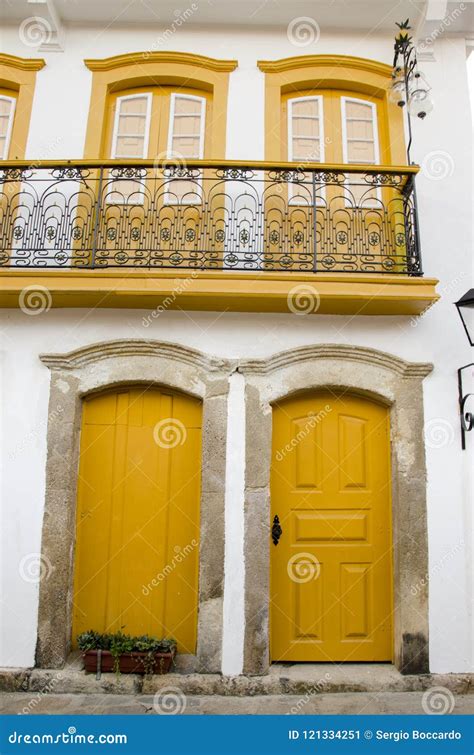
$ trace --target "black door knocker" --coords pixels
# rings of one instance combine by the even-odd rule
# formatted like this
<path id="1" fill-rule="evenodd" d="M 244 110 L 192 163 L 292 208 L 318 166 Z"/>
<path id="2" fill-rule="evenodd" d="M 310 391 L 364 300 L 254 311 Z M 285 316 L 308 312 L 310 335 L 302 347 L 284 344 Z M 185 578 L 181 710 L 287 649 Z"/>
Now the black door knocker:
<path id="1" fill-rule="evenodd" d="M 275 515 L 273 521 L 271 533 L 273 544 L 277 545 L 282 534 L 282 530 L 279 519 L 278 515 Z"/>

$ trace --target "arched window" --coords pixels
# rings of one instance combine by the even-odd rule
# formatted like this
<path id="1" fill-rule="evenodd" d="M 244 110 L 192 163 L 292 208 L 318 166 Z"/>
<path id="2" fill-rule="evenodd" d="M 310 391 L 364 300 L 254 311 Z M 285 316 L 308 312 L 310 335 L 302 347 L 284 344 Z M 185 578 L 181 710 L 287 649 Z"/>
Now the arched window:
<path id="1" fill-rule="evenodd" d="M 304 129 L 295 135 L 302 137 L 315 136 L 316 118 L 318 114 L 324 148 L 322 161 L 335 164 L 358 162 L 362 163 L 400 166 L 406 163 L 403 116 L 403 111 L 388 99 L 391 81 L 392 66 L 372 60 L 342 55 L 309 55 L 272 61 L 258 61 L 258 68 L 265 73 L 266 127 L 265 159 L 269 161 L 289 160 L 291 153 L 288 148 L 288 131 L 289 101 L 308 103 L 297 106 L 293 114 L 296 125 Z M 308 155 L 310 138 L 298 143 L 299 152 Z M 300 115 L 307 115 L 309 123 L 303 125 L 303 119 L 297 120 Z M 320 115 L 316 111 L 315 98 L 319 98 Z M 275 117 L 280 109 L 281 118 Z M 316 154 L 313 162 L 319 162 Z"/>
<path id="2" fill-rule="evenodd" d="M 151 111 L 147 157 L 154 157 L 170 148 L 188 157 L 223 159 L 225 155 L 227 98 L 229 75 L 237 66 L 237 62 L 232 60 L 219 60 L 191 53 L 167 52 L 134 53 L 96 60 L 87 59 L 84 63 L 93 74 L 90 106 L 84 157 L 93 159 L 109 158 L 117 99 L 135 94 L 151 94 Z M 134 147 L 136 151 L 145 145 L 139 139 Z"/>
<path id="3" fill-rule="evenodd" d="M 348 56 L 300 56 L 274 61 L 258 61 L 259 69 L 265 73 L 265 157 L 268 162 L 290 162 L 296 169 L 280 171 L 281 180 L 275 189 L 272 184 L 266 192 L 265 215 L 269 230 L 267 244 L 269 265 L 282 259 L 287 266 L 300 265 L 323 271 L 405 272 L 411 263 L 407 256 L 406 208 L 403 193 L 403 177 L 392 179 L 388 168 L 406 164 L 403 112 L 389 100 L 392 67 L 376 61 Z M 318 170 L 317 163 L 324 163 L 325 169 Z"/>

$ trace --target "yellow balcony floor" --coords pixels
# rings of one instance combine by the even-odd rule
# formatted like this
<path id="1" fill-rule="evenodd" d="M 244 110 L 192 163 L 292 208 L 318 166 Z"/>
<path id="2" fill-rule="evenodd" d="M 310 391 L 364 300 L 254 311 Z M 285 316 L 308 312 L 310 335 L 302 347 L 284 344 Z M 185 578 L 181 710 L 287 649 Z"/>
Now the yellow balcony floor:
<path id="1" fill-rule="evenodd" d="M 212 311 L 329 314 L 348 315 L 419 315 L 440 297 L 435 290 L 437 279 L 396 275 L 337 273 L 288 273 L 264 271 L 240 272 L 217 270 L 163 270 L 155 271 L 134 269 L 116 270 L 47 271 L 43 270 L 0 270 L 0 308 L 19 308 L 25 297 L 25 290 L 46 289 L 47 305 L 56 308 L 131 308 L 152 310 L 156 308 Z"/>

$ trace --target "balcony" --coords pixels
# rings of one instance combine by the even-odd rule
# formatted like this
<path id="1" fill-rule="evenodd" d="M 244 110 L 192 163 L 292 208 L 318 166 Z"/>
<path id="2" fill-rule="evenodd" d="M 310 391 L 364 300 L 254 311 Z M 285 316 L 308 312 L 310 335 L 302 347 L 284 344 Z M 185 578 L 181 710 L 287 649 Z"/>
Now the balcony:
<path id="1" fill-rule="evenodd" d="M 25 286 L 46 286 L 50 292 L 53 306 L 97 306 L 156 307 L 166 298 L 170 307 L 250 311 L 288 311 L 288 298 L 297 287 L 308 287 L 318 293 L 318 312 L 374 314 L 418 314 L 437 298 L 433 279 L 423 279 L 414 188 L 415 166 L 403 167 L 247 162 L 188 161 L 184 164 L 122 161 L 26 162 L 3 162 L 0 169 L 0 305 L 12 307 Z"/>

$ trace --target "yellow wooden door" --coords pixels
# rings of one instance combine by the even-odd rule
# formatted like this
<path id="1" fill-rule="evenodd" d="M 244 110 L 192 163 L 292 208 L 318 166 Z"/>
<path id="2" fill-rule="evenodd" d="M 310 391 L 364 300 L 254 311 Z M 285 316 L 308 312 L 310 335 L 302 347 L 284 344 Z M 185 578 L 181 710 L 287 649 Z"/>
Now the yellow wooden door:
<path id="1" fill-rule="evenodd" d="M 391 622 L 392 606 L 389 420 L 386 408 L 358 396 L 322 392 L 286 400 L 274 406 L 273 419 L 274 425 L 271 481 L 272 521 L 278 515 L 282 532 L 277 545 L 271 544 L 271 656 L 273 661 L 389 661 L 392 657 Z"/>
<path id="2" fill-rule="evenodd" d="M 175 637 L 180 652 L 194 653 L 196 648 L 198 583 L 201 416 L 201 403 L 193 398 L 152 387 L 137 386 L 100 394 L 84 401 L 78 486 L 73 624 L 73 641 L 83 631 L 91 629 L 103 632 L 122 631 L 132 634 Z"/>

